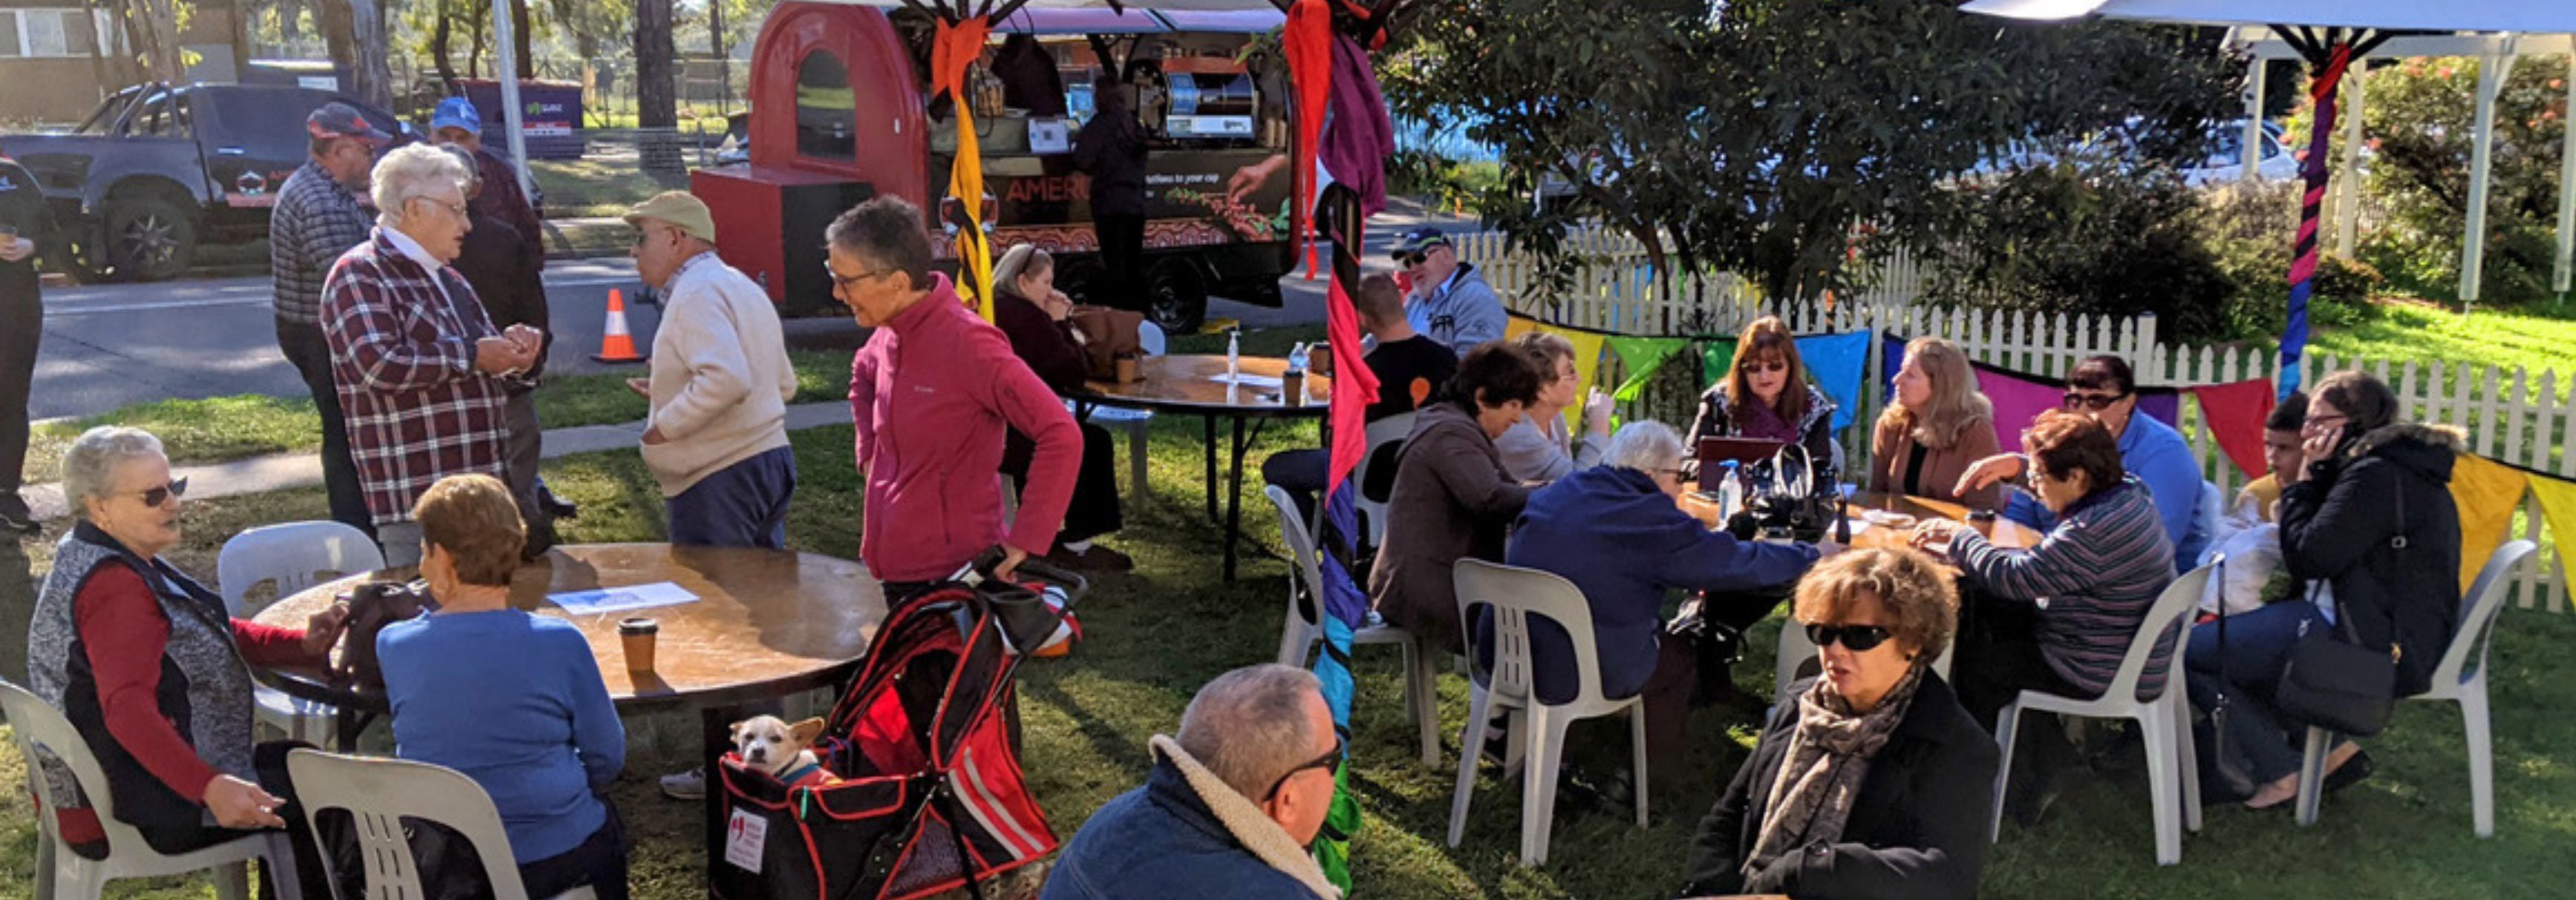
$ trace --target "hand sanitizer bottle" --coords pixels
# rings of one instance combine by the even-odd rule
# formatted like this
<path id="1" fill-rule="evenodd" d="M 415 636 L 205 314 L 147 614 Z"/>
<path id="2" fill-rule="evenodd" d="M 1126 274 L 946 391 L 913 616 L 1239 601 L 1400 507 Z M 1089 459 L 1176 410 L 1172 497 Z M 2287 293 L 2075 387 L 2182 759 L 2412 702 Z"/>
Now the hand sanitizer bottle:
<path id="1" fill-rule="evenodd" d="M 1239 329 L 1228 329 L 1227 368 L 1228 380 L 1230 384 L 1236 382 L 1240 374 L 1239 338 L 1240 334 Z"/>

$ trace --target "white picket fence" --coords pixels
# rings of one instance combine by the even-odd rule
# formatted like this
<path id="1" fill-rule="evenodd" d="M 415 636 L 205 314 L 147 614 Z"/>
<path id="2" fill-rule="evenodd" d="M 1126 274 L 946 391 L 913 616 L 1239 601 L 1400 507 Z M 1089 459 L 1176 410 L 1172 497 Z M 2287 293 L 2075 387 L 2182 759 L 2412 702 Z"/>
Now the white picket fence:
<path id="1" fill-rule="evenodd" d="M 2121 318 L 1992 310 L 1937 309 L 1915 303 L 1924 276 L 1902 256 L 1875 273 L 1874 284 L 1832 305 L 1768 303 L 1751 282 L 1722 272 L 1705 278 L 1706 287 L 1694 292 L 1687 278 L 1655 278 L 1633 239 L 1594 231 L 1569 239 L 1591 264 L 1562 295 L 1545 289 L 1534 260 L 1506 252 L 1502 234 L 1487 232 L 1452 237 L 1514 311 L 1560 324 L 1645 336 L 1728 336 L 1759 315 L 1779 315 L 1795 334 L 1874 329 L 1882 336 L 1947 338 L 1981 362 L 2048 377 L 2060 377 L 2084 358 L 2109 353 L 2129 360 L 2142 386 L 2177 388 L 2275 378 L 2278 358 L 2260 348 L 2169 345 L 2158 340 L 2154 316 Z M 2442 361 L 2357 359 L 2311 354 L 2302 360 L 2302 384 L 2313 384 L 2324 374 L 2351 368 L 2370 370 L 2407 401 L 2406 419 L 2459 426 L 2468 433 L 2472 453 L 2576 480 L 2576 388 L 2552 370 L 2535 373 Z M 2534 554 L 2515 574 L 2520 606 L 2568 610 L 2567 560 L 2576 540 L 2568 540 L 2552 554 Z M 2230 499 L 2250 479 L 2228 459 L 2194 403 L 2184 403 L 2180 427 L 2206 474 Z M 1872 341 L 1859 414 L 1842 438 L 1849 459 L 1866 459 L 1869 427 L 1886 402 L 1882 341 Z M 2547 544 L 2537 500 L 2528 499 L 2507 534 Z"/>

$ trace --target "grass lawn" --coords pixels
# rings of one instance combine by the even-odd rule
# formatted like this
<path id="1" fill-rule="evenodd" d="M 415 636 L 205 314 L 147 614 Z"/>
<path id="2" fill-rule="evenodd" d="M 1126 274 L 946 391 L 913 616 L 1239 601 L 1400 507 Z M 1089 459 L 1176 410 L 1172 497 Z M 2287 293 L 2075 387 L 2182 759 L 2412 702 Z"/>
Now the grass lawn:
<path id="1" fill-rule="evenodd" d="M 2495 651 L 2497 838 L 2472 838 L 2459 720 L 2449 706 L 2405 704 L 2388 734 L 2370 743 L 2380 774 L 2331 800 L 2318 828 L 2296 829 L 2287 814 L 2212 807 L 2205 832 L 2187 838 L 2182 866 L 2154 867 L 2143 773 L 2108 776 L 2074 787 L 2037 830 L 2008 829 L 1986 864 L 1983 896 L 2144 898 L 2557 897 L 2576 879 L 2576 858 L 2564 850 L 2576 833 L 2576 774 L 2564 751 L 2576 738 L 2576 702 L 2558 693 L 2576 677 L 2576 661 L 2561 649 L 2576 640 L 2576 619 L 2520 609 L 2507 611 Z M 1153 426 L 1152 500 L 1128 506 L 1128 527 L 1108 543 L 1136 556 L 1136 573 L 1104 578 L 1080 608 L 1087 637 L 1070 658 L 1033 664 L 1022 672 L 1029 780 L 1060 836 L 1069 836 L 1093 809 L 1141 781 L 1147 735 L 1170 731 L 1195 688 L 1223 670 L 1268 659 L 1277 645 L 1284 563 L 1249 555 L 1238 583 L 1218 579 L 1218 532 L 1204 521 L 1197 422 L 1167 418 Z M 1694 752 L 1685 767 L 1653 773 L 1654 827 L 1640 830 L 1615 813 L 1565 811 L 1555 826 L 1550 865 L 1533 871 L 1516 866 L 1517 793 L 1489 775 L 1481 783 L 1465 844 L 1453 851 L 1442 845 L 1454 769 L 1424 770 L 1415 758 L 1392 652 L 1360 651 L 1352 783 L 1367 817 L 1353 855 L 1363 898 L 1666 898 L 1686 860 L 1691 829 L 1743 758 L 1753 722 L 1743 713 L 1711 708 L 1693 716 Z M 701 897 L 698 812 L 655 795 L 652 777 L 682 766 L 687 748 L 669 739 L 643 740 L 614 794 L 639 840 L 635 877 L 638 896 L 659 900 Z M 566 531 L 572 541 L 654 540 L 663 534 L 659 498 L 632 451 L 549 460 L 548 481 L 585 511 Z M 861 514 L 847 428 L 798 433 L 801 490 L 788 527 L 791 544 L 807 552 L 854 556 Z M 187 543 L 170 555 L 186 570 L 209 574 L 222 538 L 252 524 L 324 516 L 319 489 L 193 503 Z M 0 622 L 23 623 L 28 583 L 49 568 L 51 533 L 16 555 L 0 548 L 0 606 Z M 16 805 L 0 821 L 0 899 L 27 897 L 35 829 Z M 1776 624 L 1762 625 L 1738 673 L 1747 690 L 1766 691 Z M 202 880 L 126 885 L 111 896 L 202 899 L 212 892 Z M 1441 679 L 1450 764 L 1467 703 L 1462 679 Z M 14 754 L 0 753 L 0 803 L 24 804 L 23 773 Z M 1626 729 L 1613 721 L 1589 736 L 1598 751 L 1624 759 Z M 1277 542 L 1266 507 L 1247 507 L 1246 530 L 1265 549 Z M 1313 440 L 1312 426 L 1264 432 L 1261 453 Z M 638 719 L 629 728 L 637 736 L 688 734 L 689 725 Z M 0 654 L 24 642 L 0 633 Z"/>
<path id="2" fill-rule="evenodd" d="M 132 405 L 97 415 L 41 426 L 32 433 L 24 482 L 35 485 L 59 480 L 60 455 L 83 430 L 103 424 L 129 425 L 150 430 L 162 439 L 173 461 L 189 464 L 216 463 L 275 453 L 314 450 L 320 443 L 319 416 L 309 398 L 279 398 L 252 394 L 193 400 L 174 400 Z M 649 404 L 625 386 L 626 372 L 549 377 L 537 394 L 540 421 L 550 428 L 626 423 L 644 419 Z M 790 351 L 790 357 L 800 379 L 797 403 L 845 399 L 847 395 L 849 355 L 841 351 Z"/>
<path id="3" fill-rule="evenodd" d="M 2347 359 L 2357 356 L 2399 362 L 2409 360 L 2465 362 L 2526 369 L 2535 379 L 2543 370 L 2558 370 L 2558 389 L 2565 391 L 2576 372 L 2576 304 L 2534 304 L 2513 308 L 2482 308 L 2465 317 L 2452 308 L 2412 302 L 2383 302 L 2376 305 L 2376 314 L 2352 325 L 2319 330 L 2311 340 L 2311 352 L 2331 353 Z"/>

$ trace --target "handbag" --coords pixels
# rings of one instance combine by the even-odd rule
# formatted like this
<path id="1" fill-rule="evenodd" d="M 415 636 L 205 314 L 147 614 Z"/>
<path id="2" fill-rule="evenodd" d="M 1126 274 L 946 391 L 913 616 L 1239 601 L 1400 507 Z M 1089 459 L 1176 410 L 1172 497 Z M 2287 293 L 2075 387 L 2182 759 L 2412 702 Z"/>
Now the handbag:
<path id="1" fill-rule="evenodd" d="M 2244 748 L 2230 738 L 2230 725 L 2233 699 L 2232 686 L 2221 676 L 2210 689 L 2214 699 L 2205 709 L 2206 734 L 2196 739 L 2195 745 L 2206 758 L 2197 761 L 2223 796 L 2237 799 L 2250 798 L 2260 787 Z M 2226 659 L 2228 617 L 2222 608 L 2217 618 L 2218 638 L 2216 655 L 2222 660 Z M 2217 570 L 2215 580 L 2223 582 L 2226 576 L 2227 557 L 2223 553 L 2214 560 Z"/>
<path id="2" fill-rule="evenodd" d="M 2385 728 L 2393 706 L 2397 659 L 2403 648 L 2394 644 L 2385 652 L 2363 646 L 2352 620 L 2355 610 L 2345 606 L 2337 614 L 2341 638 L 2331 630 L 2310 630 L 2303 625 L 2299 641 L 2292 647 L 2276 695 L 2277 706 L 2293 720 L 2353 737 L 2373 737 Z M 2404 533 L 2403 490 L 2400 486 L 2395 507 L 2401 532 L 2390 539 L 2391 553 L 2403 553 L 2408 543 Z M 2318 594 L 2312 585 L 2311 599 Z"/>
<path id="3" fill-rule="evenodd" d="M 1743 476 L 1751 489 L 1744 509 L 1728 521 L 1728 530 L 1740 540 L 1754 540 L 1784 533 L 1799 543 L 1817 543 L 1826 537 L 1830 524 L 1840 520 L 1837 504 L 1840 494 L 1829 481 L 1820 486 L 1804 446 L 1793 443 L 1785 445 L 1768 462 L 1758 463 Z M 1799 455 L 1794 462 L 1789 457 L 1793 450 Z"/>
<path id="4" fill-rule="evenodd" d="M 1095 381 L 1116 382 L 1121 381 L 1118 364 L 1119 359 L 1134 359 L 1142 356 L 1141 326 L 1143 319 L 1142 313 L 1099 306 L 1075 306 L 1066 318 L 1078 335 L 1086 377 Z"/>

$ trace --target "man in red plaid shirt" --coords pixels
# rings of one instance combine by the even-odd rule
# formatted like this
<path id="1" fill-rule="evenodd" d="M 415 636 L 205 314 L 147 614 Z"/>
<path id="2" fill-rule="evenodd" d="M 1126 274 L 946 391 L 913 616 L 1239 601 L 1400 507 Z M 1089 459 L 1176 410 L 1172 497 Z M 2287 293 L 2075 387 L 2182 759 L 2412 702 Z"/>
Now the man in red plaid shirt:
<path id="1" fill-rule="evenodd" d="M 466 281 L 446 264 L 458 255 L 468 225 L 462 165 L 434 147 L 414 146 L 388 153 L 372 172 L 372 194 L 381 213 L 370 238 L 339 258 L 326 281 L 321 313 L 337 389 L 366 501 L 389 566 L 413 565 L 421 555 L 420 527 L 408 517 L 418 495 L 441 478 L 465 473 L 507 477 L 504 466 L 506 382 L 531 367 L 542 344 L 542 333 L 521 324 L 505 332 L 494 328 Z"/>

